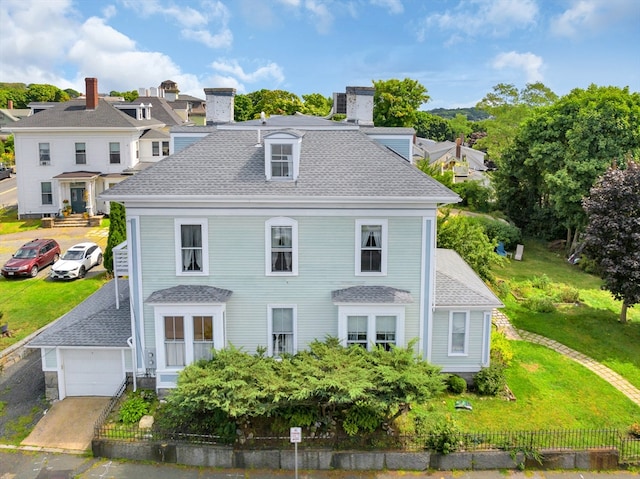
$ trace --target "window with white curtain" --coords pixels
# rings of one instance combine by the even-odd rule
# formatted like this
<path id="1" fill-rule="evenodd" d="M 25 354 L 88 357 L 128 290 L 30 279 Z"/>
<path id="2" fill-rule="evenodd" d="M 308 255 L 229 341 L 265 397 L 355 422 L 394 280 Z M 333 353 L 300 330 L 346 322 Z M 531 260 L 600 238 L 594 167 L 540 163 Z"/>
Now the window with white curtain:
<path id="1" fill-rule="evenodd" d="M 209 262 L 208 255 L 207 239 L 208 235 L 206 219 L 176 219 L 175 227 L 176 245 L 176 274 L 181 275 L 204 275 L 208 274 L 208 266 Z"/>
<path id="2" fill-rule="evenodd" d="M 453 311 L 450 313 L 449 324 L 449 355 L 468 355 L 468 339 L 469 317 L 469 313 L 465 311 Z"/>
<path id="3" fill-rule="evenodd" d="M 213 316 L 192 316 L 193 326 L 193 351 L 194 361 L 202 359 L 211 359 L 212 355 L 212 350 L 214 346 L 213 329 Z"/>
<path id="4" fill-rule="evenodd" d="M 386 275 L 387 267 L 387 224 L 386 220 L 356 220 L 356 275 Z"/>
<path id="5" fill-rule="evenodd" d="M 270 219 L 265 222 L 265 269 L 266 275 L 282 275 L 289 276 L 298 274 L 298 230 L 297 221 L 290 218 L 285 218 L 279 217 Z"/>
<path id="6" fill-rule="evenodd" d="M 372 349 L 378 346 L 388 350 L 394 345 L 404 346 L 404 319 L 405 311 L 404 306 L 394 305 L 387 306 L 377 305 L 361 305 L 357 306 L 339 306 L 338 328 L 340 341 L 346 346 L 356 345 L 368 349 Z"/>
<path id="7" fill-rule="evenodd" d="M 185 366 L 185 346 L 184 323 L 184 317 L 180 316 L 164 316 L 164 328 L 165 338 L 164 342 L 165 348 L 165 361 L 167 367 L 180 367 Z"/>
<path id="8" fill-rule="evenodd" d="M 268 354 L 274 357 L 282 357 L 283 354 L 295 354 L 296 350 L 296 307 L 293 305 L 268 305 L 268 331 L 269 337 Z"/>

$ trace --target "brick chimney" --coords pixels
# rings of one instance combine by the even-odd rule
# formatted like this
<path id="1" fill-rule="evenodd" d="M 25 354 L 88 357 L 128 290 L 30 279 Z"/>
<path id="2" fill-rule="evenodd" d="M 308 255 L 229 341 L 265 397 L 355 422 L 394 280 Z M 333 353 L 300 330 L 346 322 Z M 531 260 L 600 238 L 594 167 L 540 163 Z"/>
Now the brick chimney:
<path id="1" fill-rule="evenodd" d="M 351 87 L 346 87 L 346 118 L 347 122 L 351 122 L 365 126 L 373 126 L 373 104 L 375 89 L 374 87 L 359 87 L 353 86 Z"/>
<path id="2" fill-rule="evenodd" d="M 461 159 L 461 148 L 462 138 L 460 137 L 458 138 L 456 138 L 456 151 L 455 155 L 457 159 Z"/>
<path id="3" fill-rule="evenodd" d="M 233 88 L 205 88 L 204 90 L 206 97 L 206 125 L 212 125 L 230 123 L 234 122 L 234 98 L 237 91 Z"/>
<path id="4" fill-rule="evenodd" d="M 7 108 L 11 110 L 13 109 L 13 100 L 8 100 L 7 104 Z"/>
<path id="5" fill-rule="evenodd" d="M 97 78 L 85 78 L 86 90 L 86 110 L 95 110 L 97 107 L 99 98 L 98 93 L 98 82 Z"/>

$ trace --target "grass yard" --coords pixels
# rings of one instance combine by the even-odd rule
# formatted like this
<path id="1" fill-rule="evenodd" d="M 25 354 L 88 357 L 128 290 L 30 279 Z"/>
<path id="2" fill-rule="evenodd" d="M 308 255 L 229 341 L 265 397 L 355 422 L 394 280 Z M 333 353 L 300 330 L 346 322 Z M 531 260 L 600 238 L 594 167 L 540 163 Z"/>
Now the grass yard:
<path id="1" fill-rule="evenodd" d="M 549 286 L 558 290 L 558 282 L 579 289 L 579 304 L 558 305 L 555 311 L 546 313 L 532 311 L 526 308 L 510 294 L 502 300 L 506 303 L 505 312 L 515 326 L 553 339 L 604 364 L 620 374 L 640 389 L 640 307 L 630 308 L 627 313 L 628 323 L 622 324 L 618 322 L 621 303 L 614 300 L 609 292 L 600 289 L 601 281 L 598 277 L 587 274 L 578 268 L 567 263 L 562 256 L 548 250 L 543 243 L 536 242 L 527 242 L 524 251 L 523 262 L 511 261 L 503 267 L 495 270 L 497 277 L 506 281 L 512 289 L 522 283 L 545 274 L 553 284 Z"/>
<path id="2" fill-rule="evenodd" d="M 515 340 L 512 344 L 514 351 L 514 360 L 506 373 L 508 385 L 516 397 L 516 401 L 508 401 L 502 398 L 482 397 L 467 393 L 460 395 L 448 395 L 427 405 L 415 407 L 411 414 L 418 414 L 435 421 L 445 415 L 452 417 L 464 431 L 480 432 L 485 431 L 521 430 L 580 429 L 618 428 L 624 430 L 640 419 L 640 408 L 613 387 L 590 371 L 565 357 L 545 347 Z M 455 400 L 466 399 L 472 404 L 473 410 L 455 409 Z"/>
<path id="3" fill-rule="evenodd" d="M 0 210 L 0 235 L 10 234 L 20 232 L 38 229 L 40 227 L 41 223 L 40 219 L 31 219 L 17 220 L 17 208 L 5 208 Z"/>

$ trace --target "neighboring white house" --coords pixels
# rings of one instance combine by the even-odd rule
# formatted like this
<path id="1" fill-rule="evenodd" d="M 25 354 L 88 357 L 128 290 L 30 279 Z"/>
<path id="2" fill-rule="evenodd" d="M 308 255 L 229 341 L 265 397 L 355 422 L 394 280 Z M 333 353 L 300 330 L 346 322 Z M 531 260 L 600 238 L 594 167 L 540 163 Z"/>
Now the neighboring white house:
<path id="1" fill-rule="evenodd" d="M 33 113 L 29 116 L 4 127 L 2 131 L 14 134 L 18 200 L 18 213 L 20 217 L 47 217 L 59 215 L 67 199 L 74 213 L 109 213 L 108 204 L 98 199 L 98 194 L 151 163 L 169 155 L 169 138 L 168 127 L 183 123 L 163 99 L 143 97 L 132 103 L 99 98 L 97 78 L 86 78 L 86 98 L 59 103 L 35 103 L 31 105 Z"/>
<path id="2" fill-rule="evenodd" d="M 338 123 L 297 114 L 233 124 L 233 94 L 219 90 L 208 96 L 207 115 L 212 125 L 192 130 L 207 135 L 104 192 L 100 199 L 125 204 L 127 217 L 127 241 L 114 251 L 116 279 L 29 344 L 41 350 L 49 397 L 104 394 L 131 373 L 136 382 L 150 379 L 160 394 L 175 386 L 180 371 L 194 360 L 210 357 L 212 349 L 234 345 L 252 353 L 263 347 L 271 357 L 301 351 L 313 340 L 333 336 L 346 346 L 407 346 L 415 337 L 417 353 L 444 370 L 469 377 L 489 363 L 491 311 L 503 305 L 455 252 L 435 248 L 437 206 L 460 201 L 458 196 L 413 166 L 408 159 L 384 143 L 407 135 L 405 130 L 377 129 L 371 124 L 373 88 L 347 89 L 347 121 Z M 183 126 L 176 132 L 189 135 Z"/>

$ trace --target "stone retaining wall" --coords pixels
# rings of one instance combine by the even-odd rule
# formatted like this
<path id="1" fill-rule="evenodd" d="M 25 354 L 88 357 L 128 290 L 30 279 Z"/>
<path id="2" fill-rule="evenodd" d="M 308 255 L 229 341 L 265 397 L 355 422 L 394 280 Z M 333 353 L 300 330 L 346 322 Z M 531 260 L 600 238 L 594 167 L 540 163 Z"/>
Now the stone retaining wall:
<path id="1" fill-rule="evenodd" d="M 613 449 L 574 451 L 540 451 L 543 456 L 542 464 L 519 453 L 512 457 L 511 453 L 504 451 L 458 452 L 445 455 L 427 452 L 373 452 L 300 449 L 298 453 L 298 468 L 302 470 L 407 470 L 422 471 L 430 469 L 439 470 L 488 470 L 525 468 L 530 469 L 620 470 L 618 450 Z M 230 447 L 178 444 L 167 442 L 141 443 L 103 440 L 99 439 L 92 442 L 93 455 L 97 457 L 162 462 L 204 467 L 286 470 L 293 470 L 295 466 L 295 454 L 292 445 L 292 450 L 235 450 Z"/>

